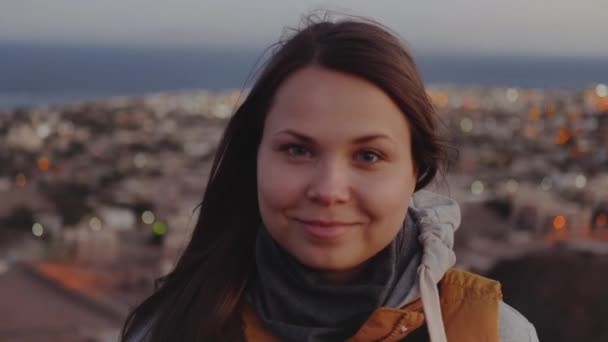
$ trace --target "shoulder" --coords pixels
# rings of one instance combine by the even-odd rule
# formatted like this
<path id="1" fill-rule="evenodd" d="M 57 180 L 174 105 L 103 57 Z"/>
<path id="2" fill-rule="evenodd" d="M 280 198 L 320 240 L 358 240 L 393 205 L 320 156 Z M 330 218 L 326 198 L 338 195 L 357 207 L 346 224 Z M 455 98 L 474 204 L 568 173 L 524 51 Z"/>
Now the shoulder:
<path id="1" fill-rule="evenodd" d="M 535 327 L 521 314 L 516 310 L 502 301 L 499 307 L 499 333 L 501 342 L 539 342 Z"/>
<path id="2" fill-rule="evenodd" d="M 466 314 L 469 319 L 473 317 L 476 322 L 486 322 L 489 318 L 495 322 L 498 314 L 498 331 L 501 342 L 537 342 L 539 341 L 534 327 L 521 313 L 502 301 L 502 294 L 499 282 L 476 274 L 456 269 L 450 269 L 441 281 L 441 290 L 449 300 L 442 303 L 448 311 L 453 310 L 452 305 L 448 305 L 450 301 L 457 299 L 467 301 L 470 305 L 456 307 L 472 309 Z"/>
<path id="3" fill-rule="evenodd" d="M 441 289 L 445 294 L 454 296 L 457 295 L 468 298 L 475 297 L 486 299 L 501 300 L 502 296 L 500 284 L 499 282 L 482 276 L 477 274 L 458 269 L 452 268 L 446 272 L 440 283 Z"/>

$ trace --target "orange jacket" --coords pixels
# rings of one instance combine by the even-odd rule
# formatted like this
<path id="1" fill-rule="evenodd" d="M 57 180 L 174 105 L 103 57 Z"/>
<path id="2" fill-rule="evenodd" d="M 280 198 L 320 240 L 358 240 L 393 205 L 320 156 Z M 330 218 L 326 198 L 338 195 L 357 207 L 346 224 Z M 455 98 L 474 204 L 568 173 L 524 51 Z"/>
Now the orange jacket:
<path id="1" fill-rule="evenodd" d="M 439 284 L 441 310 L 448 341 L 468 341 L 499 342 L 499 306 L 502 299 L 502 295 L 499 282 L 474 274 L 456 269 L 450 269 L 441 280 Z M 354 336 L 346 341 L 351 342 L 384 341 L 382 342 L 400 341 L 408 336 L 418 328 L 427 329 L 424 325 L 425 321 L 421 300 L 419 299 L 400 309 L 382 307 L 374 311 Z M 258 342 L 277 342 L 280 340 L 275 337 L 264 327 L 251 306 L 247 306 L 244 311 L 245 334 L 247 341 Z"/>

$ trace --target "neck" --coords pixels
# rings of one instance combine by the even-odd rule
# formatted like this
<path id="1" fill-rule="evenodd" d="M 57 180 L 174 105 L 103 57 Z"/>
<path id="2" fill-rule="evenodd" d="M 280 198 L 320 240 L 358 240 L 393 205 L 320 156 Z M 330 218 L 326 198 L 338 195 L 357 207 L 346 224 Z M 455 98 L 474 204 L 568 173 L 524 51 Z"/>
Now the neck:
<path id="1" fill-rule="evenodd" d="M 332 285 L 338 285 L 336 286 L 355 284 L 360 282 L 364 279 L 369 267 L 370 260 L 367 260 L 361 264 L 349 269 L 341 270 L 313 270 L 318 274 L 320 279 Z"/>

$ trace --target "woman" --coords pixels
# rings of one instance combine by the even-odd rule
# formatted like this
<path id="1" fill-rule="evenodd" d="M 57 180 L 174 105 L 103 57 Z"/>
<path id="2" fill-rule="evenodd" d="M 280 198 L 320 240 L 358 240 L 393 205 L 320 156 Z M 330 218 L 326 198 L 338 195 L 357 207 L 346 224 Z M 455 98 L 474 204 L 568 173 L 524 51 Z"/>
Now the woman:
<path id="1" fill-rule="evenodd" d="M 501 302 L 499 283 L 454 269 L 453 235 L 461 220 L 458 206 L 449 199 L 421 190 L 433 180 L 445 159 L 444 148 L 437 136 L 434 112 L 411 56 L 396 37 L 376 23 L 360 20 L 312 23 L 279 45 L 250 92 L 229 123 L 220 143 L 192 238 L 173 271 L 163 278 L 157 291 L 132 312 L 123 330 L 123 341 L 374 341 L 536 341 L 534 329 L 521 315 Z"/>

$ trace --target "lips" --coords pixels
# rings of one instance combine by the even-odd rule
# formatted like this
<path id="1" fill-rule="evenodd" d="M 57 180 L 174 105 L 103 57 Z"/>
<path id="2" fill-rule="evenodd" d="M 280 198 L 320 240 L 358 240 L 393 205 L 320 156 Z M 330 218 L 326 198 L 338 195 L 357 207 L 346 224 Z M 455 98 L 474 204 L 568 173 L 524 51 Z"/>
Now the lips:
<path id="1" fill-rule="evenodd" d="M 297 222 L 302 225 L 308 234 L 312 237 L 318 239 L 333 239 L 337 238 L 347 232 L 351 228 L 356 225 L 355 223 L 339 221 L 310 220 L 301 219 L 293 219 Z"/>
<path id="2" fill-rule="evenodd" d="M 333 221 L 315 220 L 295 219 L 297 221 L 304 224 L 313 225 L 323 227 L 332 228 L 330 227 L 347 226 L 354 225 L 354 223 L 339 221 Z"/>

